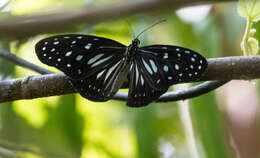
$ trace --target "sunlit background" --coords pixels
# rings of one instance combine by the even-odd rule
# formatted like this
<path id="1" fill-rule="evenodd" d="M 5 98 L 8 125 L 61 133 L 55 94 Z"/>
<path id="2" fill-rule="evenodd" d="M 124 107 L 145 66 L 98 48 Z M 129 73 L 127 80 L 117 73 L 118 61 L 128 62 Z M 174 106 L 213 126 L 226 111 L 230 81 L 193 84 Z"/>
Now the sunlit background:
<path id="1" fill-rule="evenodd" d="M 10 102 L 0 104 L 0 157 L 20 157 L 31 158 L 56 157 L 65 158 L 69 157 L 96 158 L 208 158 L 257 158 L 259 142 L 258 106 L 259 106 L 257 81 L 232 81 L 221 88 L 205 95 L 186 101 L 162 103 L 152 103 L 146 107 L 136 109 L 125 106 L 126 102 L 113 100 L 102 103 L 92 102 L 83 98 L 77 94 Z M 245 20 L 238 15 L 235 3 L 222 3 L 213 5 L 206 5 L 159 12 L 152 14 L 139 14 L 118 20 L 107 21 L 94 25 L 85 25 L 77 26 L 63 33 L 81 33 L 101 36 L 119 41 L 124 44 L 129 45 L 133 37 L 150 25 L 162 19 L 167 19 L 167 21 L 152 28 L 140 37 L 141 45 L 156 44 L 166 44 L 183 46 L 197 51 L 209 58 L 241 55 L 240 43 L 245 27 Z M 0 0 L 1 19 L 13 15 L 24 15 L 56 13 L 79 8 L 85 6 L 97 6 L 107 5 L 115 1 L 104 0 L 100 1 L 86 0 L 65 1 L 57 0 Z M 52 71 L 59 72 L 55 69 L 42 64 L 37 58 L 33 47 L 37 41 L 53 34 L 43 34 L 18 41 L 16 40 L 9 41 L 1 39 L 0 44 L 1 48 L 10 51 L 20 57 Z M 0 59 L 0 71 L 2 79 L 19 78 L 39 74 L 2 59 Z M 170 90 L 183 89 L 193 85 L 176 85 Z M 260 27 L 257 23 L 255 27 Z M 260 36 L 257 32 L 255 36 Z"/>

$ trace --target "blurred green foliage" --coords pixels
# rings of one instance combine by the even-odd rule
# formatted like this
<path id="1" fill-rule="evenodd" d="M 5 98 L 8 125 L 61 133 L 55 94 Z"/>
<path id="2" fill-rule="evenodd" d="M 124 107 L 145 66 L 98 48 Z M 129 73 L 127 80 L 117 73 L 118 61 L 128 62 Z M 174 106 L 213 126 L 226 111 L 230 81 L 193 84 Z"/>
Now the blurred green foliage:
<path id="1" fill-rule="evenodd" d="M 167 157 L 184 158 L 191 157 L 184 128 L 181 119 L 181 114 L 176 102 L 162 103 L 153 103 L 143 108 L 134 109 L 125 106 L 125 102 L 119 101 L 111 101 L 103 103 L 95 103 L 84 99 L 77 94 L 28 100 L 0 104 L 0 147 L 9 149 L 20 157 L 36 158 L 45 157 L 67 157 L 130 158 L 134 157 L 145 158 Z M 172 10 L 154 16 L 148 15 L 136 15 L 125 19 L 101 23 L 94 26 L 77 26 L 63 33 L 79 33 L 92 34 L 114 39 L 128 45 L 131 41 L 133 36 L 151 24 L 161 19 L 169 19 L 164 23 L 159 25 L 146 32 L 140 38 L 143 45 L 156 43 L 178 45 L 196 50 L 208 58 L 213 57 L 232 55 L 239 55 L 239 44 L 242 34 L 244 23 L 236 12 L 236 4 L 226 4 L 214 5 L 208 15 L 201 21 L 194 23 L 183 22 Z M 227 143 L 223 122 L 214 93 L 214 92 L 191 100 L 190 104 L 192 121 L 199 157 L 212 158 L 228 158 L 232 153 Z M 10 1 L 10 14 L 22 15 L 33 13 L 61 11 L 65 8 L 76 8 L 85 5 L 100 5 L 110 3 L 111 1 L 92 1 L 80 0 L 74 1 L 48 0 L 44 1 L 22 0 Z M 21 57 L 51 70 L 58 71 L 40 63 L 34 52 L 34 44 L 41 39 L 50 35 L 41 35 L 26 40 L 23 44 L 17 45 L 17 41 L 0 41 L 1 49 L 10 50 Z M 0 60 L 0 72 L 2 78 L 13 77 L 17 78 L 37 74 L 31 71 L 12 64 L 7 61 Z"/>

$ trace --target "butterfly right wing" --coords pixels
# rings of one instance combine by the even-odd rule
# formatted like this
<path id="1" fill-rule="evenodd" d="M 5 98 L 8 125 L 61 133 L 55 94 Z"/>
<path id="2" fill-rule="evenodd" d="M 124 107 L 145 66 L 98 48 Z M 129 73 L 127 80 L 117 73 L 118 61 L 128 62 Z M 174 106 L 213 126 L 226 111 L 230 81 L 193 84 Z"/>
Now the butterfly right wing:
<path id="1" fill-rule="evenodd" d="M 84 35 L 78 34 L 69 34 L 65 35 L 59 35 L 46 38 L 38 42 L 35 47 L 36 53 L 39 59 L 44 63 L 50 66 L 54 66 L 63 72 L 72 79 L 76 80 L 88 77 L 96 73 L 102 69 L 109 66 L 109 64 L 122 58 L 122 56 L 126 48 L 125 46 L 113 40 L 95 36 Z"/>
<path id="2" fill-rule="evenodd" d="M 147 82 L 156 89 L 161 90 L 159 89 L 164 89 L 174 84 L 185 82 L 190 82 L 197 81 L 201 76 L 207 67 L 207 60 L 203 56 L 196 52 L 192 50 L 185 48 L 176 46 L 166 45 L 152 45 L 148 46 L 142 47 L 138 50 L 139 52 L 136 59 L 140 64 L 140 68 L 144 71 L 147 78 Z"/>
<path id="3" fill-rule="evenodd" d="M 152 45 L 150 46 L 142 47 L 138 49 L 130 72 L 130 84 L 129 97 L 127 105 L 135 107 L 144 106 L 148 104 L 153 101 L 157 100 L 162 94 L 166 92 L 171 85 L 183 82 L 189 82 L 198 80 L 207 67 L 207 62 L 205 58 L 199 54 L 189 49 L 175 46 L 163 45 Z"/>

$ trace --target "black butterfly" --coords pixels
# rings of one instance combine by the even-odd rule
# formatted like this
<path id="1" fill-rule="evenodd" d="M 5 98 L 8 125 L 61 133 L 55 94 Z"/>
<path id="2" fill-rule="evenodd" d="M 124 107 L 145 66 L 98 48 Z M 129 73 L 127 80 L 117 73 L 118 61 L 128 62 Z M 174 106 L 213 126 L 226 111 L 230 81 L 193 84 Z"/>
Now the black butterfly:
<path id="1" fill-rule="evenodd" d="M 125 81 L 129 79 L 129 88 L 127 106 L 136 107 L 144 106 L 158 99 L 161 95 L 165 93 L 171 85 L 183 82 L 189 82 L 198 80 L 207 67 L 207 62 L 205 58 L 192 50 L 180 47 L 167 45 L 152 45 L 139 48 L 140 42 L 136 37 L 128 47 L 110 39 L 95 36 L 76 34 L 69 34 L 67 35 L 59 35 L 44 39 L 38 42 L 35 49 L 38 57 L 45 64 L 56 67 L 65 73 L 71 80 L 71 82 L 76 91 L 89 100 L 101 102 L 111 99 L 115 93 L 119 90 Z"/>

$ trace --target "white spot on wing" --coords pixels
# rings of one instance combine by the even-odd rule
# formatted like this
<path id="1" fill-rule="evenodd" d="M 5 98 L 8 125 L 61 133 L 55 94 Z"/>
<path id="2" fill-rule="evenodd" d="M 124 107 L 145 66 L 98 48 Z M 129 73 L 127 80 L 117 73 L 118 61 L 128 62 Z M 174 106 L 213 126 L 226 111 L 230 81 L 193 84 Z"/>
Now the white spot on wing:
<path id="1" fill-rule="evenodd" d="M 76 58 L 76 61 L 78 61 L 82 60 L 83 56 L 82 55 L 78 55 Z"/>
<path id="2" fill-rule="evenodd" d="M 121 61 L 119 61 L 119 62 L 109 69 L 106 75 L 105 80 L 106 81 L 108 77 L 115 69 Z"/>
<path id="3" fill-rule="evenodd" d="M 93 63 L 103 56 L 105 54 L 99 54 L 90 59 L 87 63 L 88 65 Z"/>
<path id="4" fill-rule="evenodd" d="M 59 41 L 56 41 L 52 43 L 55 45 L 59 44 Z"/>
<path id="5" fill-rule="evenodd" d="M 153 72 L 150 67 L 145 61 L 142 57 L 142 60 L 147 71 L 148 71 L 152 76 Z"/>
<path id="6" fill-rule="evenodd" d="M 166 72 L 168 72 L 169 69 L 167 65 L 164 65 L 163 70 Z"/>
<path id="7" fill-rule="evenodd" d="M 104 70 L 97 75 L 97 80 L 101 75 L 102 77 L 102 74 L 106 71 Z"/>
<path id="8" fill-rule="evenodd" d="M 82 39 L 84 37 L 81 36 L 77 36 L 78 39 Z"/>
<path id="9" fill-rule="evenodd" d="M 138 68 L 136 63 L 136 87 L 138 82 L 139 77 L 139 73 Z"/>
<path id="10" fill-rule="evenodd" d="M 178 70 L 179 70 L 179 65 L 177 64 L 175 64 L 175 69 Z"/>
<path id="11" fill-rule="evenodd" d="M 144 85 L 144 80 L 142 76 L 141 77 L 141 85 Z"/>
<path id="12" fill-rule="evenodd" d="M 65 55 L 66 56 L 70 56 L 72 53 L 72 51 L 68 51 Z"/>
<path id="13" fill-rule="evenodd" d="M 158 69 L 157 66 L 156 66 L 154 61 L 150 59 L 151 60 L 149 60 L 151 65 L 154 72 L 157 73 Z"/>
<path id="14" fill-rule="evenodd" d="M 166 59 L 168 59 L 168 53 L 164 53 L 164 54 L 163 58 Z"/>
<path id="15" fill-rule="evenodd" d="M 167 48 L 168 47 L 163 47 L 161 48 L 166 50 Z"/>
<path id="16" fill-rule="evenodd" d="M 92 45 L 92 43 L 88 43 L 84 48 L 86 49 L 90 49 Z"/>
<path id="17" fill-rule="evenodd" d="M 183 51 L 188 54 L 191 52 L 188 50 Z"/>
<path id="18" fill-rule="evenodd" d="M 92 65 L 90 66 L 93 67 L 94 67 L 110 59 L 112 56 L 110 56 L 108 57 L 98 61 Z"/>
<path id="19" fill-rule="evenodd" d="M 71 64 L 67 64 L 67 67 L 71 67 Z"/>

